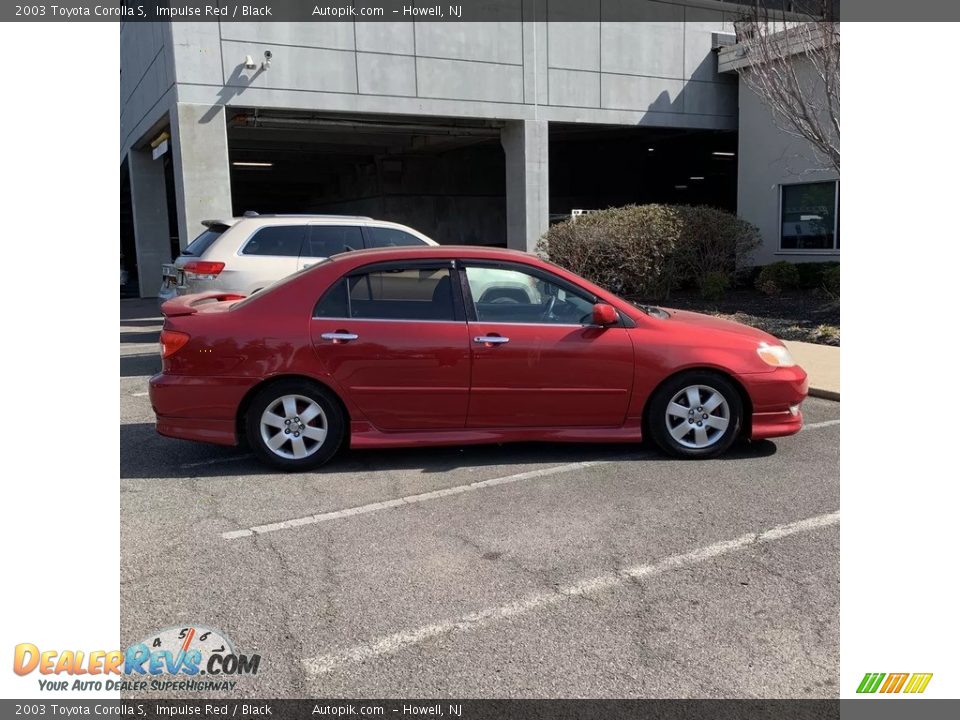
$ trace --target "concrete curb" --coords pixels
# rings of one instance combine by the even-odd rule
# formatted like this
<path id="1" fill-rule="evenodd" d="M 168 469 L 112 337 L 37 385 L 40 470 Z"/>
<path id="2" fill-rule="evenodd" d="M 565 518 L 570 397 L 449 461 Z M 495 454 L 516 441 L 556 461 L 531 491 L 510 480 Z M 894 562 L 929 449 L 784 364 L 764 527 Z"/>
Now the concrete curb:
<path id="1" fill-rule="evenodd" d="M 840 392 L 817 388 L 808 388 L 808 396 L 813 397 L 830 400 L 840 402 Z"/>

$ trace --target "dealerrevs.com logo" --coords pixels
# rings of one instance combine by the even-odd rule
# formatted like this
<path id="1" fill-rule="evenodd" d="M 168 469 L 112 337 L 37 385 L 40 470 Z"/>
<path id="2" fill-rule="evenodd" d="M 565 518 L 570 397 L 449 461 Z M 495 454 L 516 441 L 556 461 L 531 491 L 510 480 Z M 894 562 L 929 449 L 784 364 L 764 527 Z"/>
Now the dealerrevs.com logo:
<path id="1" fill-rule="evenodd" d="M 933 673 L 871 673 L 867 672 L 855 692 L 870 694 L 874 693 L 889 694 L 903 693 L 910 694 L 916 694 L 923 693 L 933 676 Z"/>
<path id="2" fill-rule="evenodd" d="M 152 634 L 123 650 L 97 650 L 86 652 L 79 650 L 42 650 L 32 643 L 22 643 L 15 646 L 13 670 L 22 677 L 37 672 L 40 691 L 84 690 L 155 691 L 196 691 L 233 690 L 237 683 L 235 676 L 256 675 L 259 669 L 261 656 L 237 654 L 231 641 L 222 632 L 195 623 L 186 627 L 170 627 Z M 67 679 L 63 676 L 85 676 Z"/>

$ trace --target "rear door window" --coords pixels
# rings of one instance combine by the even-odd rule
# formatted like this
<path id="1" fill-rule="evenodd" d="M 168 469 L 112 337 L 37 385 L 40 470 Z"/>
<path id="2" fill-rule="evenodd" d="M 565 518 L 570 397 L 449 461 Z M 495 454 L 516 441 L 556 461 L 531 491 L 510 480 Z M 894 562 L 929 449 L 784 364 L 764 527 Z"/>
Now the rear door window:
<path id="1" fill-rule="evenodd" d="M 307 243 L 302 254 L 306 257 L 321 258 L 330 257 L 347 251 L 364 249 L 362 231 L 359 226 L 315 225 L 309 226 Z"/>
<path id="2" fill-rule="evenodd" d="M 261 228 L 254 233 L 242 249 L 242 255 L 271 256 L 299 256 L 305 235 L 306 226 L 300 225 L 285 225 L 281 226 L 269 226 Z"/>
<path id="3" fill-rule="evenodd" d="M 454 287 L 449 267 L 420 267 L 404 268 L 400 267 L 354 274 L 340 280 L 320 299 L 313 315 L 317 317 L 423 321 L 452 321 L 456 319 Z"/>
<path id="4" fill-rule="evenodd" d="M 422 239 L 415 236 L 408 232 L 394 228 L 373 226 L 367 226 L 365 230 L 367 238 L 367 248 L 398 247 L 404 246 L 425 245 Z"/>

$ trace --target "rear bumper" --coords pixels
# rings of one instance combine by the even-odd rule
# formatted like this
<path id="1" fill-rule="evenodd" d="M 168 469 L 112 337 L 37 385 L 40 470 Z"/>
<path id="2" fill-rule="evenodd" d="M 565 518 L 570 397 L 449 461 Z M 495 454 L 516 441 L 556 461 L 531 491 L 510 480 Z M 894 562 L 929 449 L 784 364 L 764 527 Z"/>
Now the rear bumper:
<path id="1" fill-rule="evenodd" d="M 231 446 L 236 446 L 238 442 L 234 422 L 219 420 L 186 418 L 165 416 L 158 414 L 156 421 L 156 429 L 159 434 L 168 437 Z"/>
<path id="2" fill-rule="evenodd" d="M 808 394 L 808 382 L 806 372 L 798 366 L 786 368 L 778 368 L 772 372 L 740 375 L 738 377 L 750 396 L 753 407 L 750 423 L 750 439 L 754 440 L 792 435 L 797 433 L 803 428 L 803 417 L 799 407 Z"/>
<path id="3" fill-rule="evenodd" d="M 169 437 L 228 445 L 237 445 L 237 416 L 240 404 L 243 398 L 257 380 L 246 378 L 196 377 L 161 374 L 152 377 L 149 382 L 149 396 L 156 418 L 157 433 Z"/>
<path id="4" fill-rule="evenodd" d="M 163 281 L 157 295 L 159 304 L 161 305 L 165 302 L 174 298 L 177 297 L 177 293 L 176 286 L 165 281 Z"/>

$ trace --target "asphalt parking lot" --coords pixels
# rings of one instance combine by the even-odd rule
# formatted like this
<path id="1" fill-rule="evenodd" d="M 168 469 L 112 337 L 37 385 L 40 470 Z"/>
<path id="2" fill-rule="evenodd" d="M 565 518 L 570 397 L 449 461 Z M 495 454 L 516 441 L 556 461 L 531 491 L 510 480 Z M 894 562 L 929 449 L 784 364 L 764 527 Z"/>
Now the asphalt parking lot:
<path id="1" fill-rule="evenodd" d="M 121 302 L 121 639 L 125 645 L 171 625 L 199 623 L 223 630 L 242 652 L 262 655 L 258 675 L 241 677 L 228 697 L 837 697 L 839 666 L 839 403 L 809 398 L 804 407 L 807 428 L 796 437 L 745 445 L 723 459 L 693 463 L 667 459 L 646 446 L 532 445 L 346 452 L 318 473 L 277 475 L 240 450 L 160 438 L 154 430 L 146 380 L 160 368 L 156 342 L 160 321 L 153 301 Z"/>

